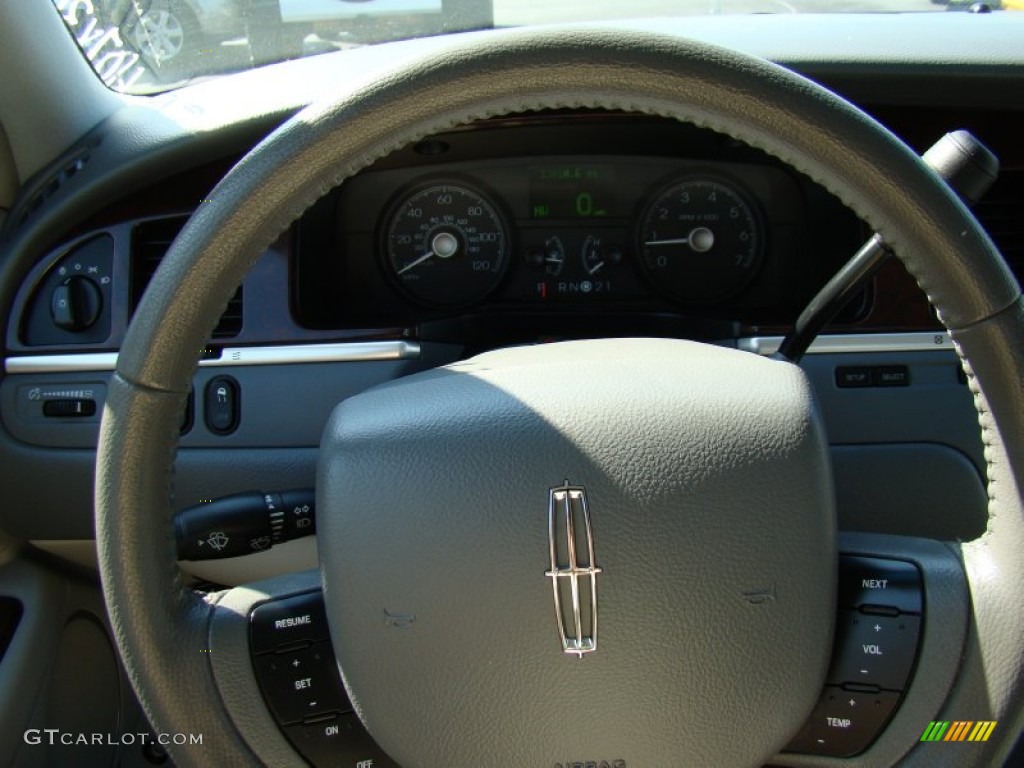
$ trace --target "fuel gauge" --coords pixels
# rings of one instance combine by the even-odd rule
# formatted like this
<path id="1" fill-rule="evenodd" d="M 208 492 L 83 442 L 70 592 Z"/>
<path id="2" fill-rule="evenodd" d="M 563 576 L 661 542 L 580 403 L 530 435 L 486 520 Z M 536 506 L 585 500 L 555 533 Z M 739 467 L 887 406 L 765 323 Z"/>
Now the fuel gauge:
<path id="1" fill-rule="evenodd" d="M 557 236 L 552 236 L 546 239 L 544 247 L 544 264 L 546 273 L 553 277 L 560 275 L 564 267 L 566 258 L 565 249 L 561 239 Z"/>

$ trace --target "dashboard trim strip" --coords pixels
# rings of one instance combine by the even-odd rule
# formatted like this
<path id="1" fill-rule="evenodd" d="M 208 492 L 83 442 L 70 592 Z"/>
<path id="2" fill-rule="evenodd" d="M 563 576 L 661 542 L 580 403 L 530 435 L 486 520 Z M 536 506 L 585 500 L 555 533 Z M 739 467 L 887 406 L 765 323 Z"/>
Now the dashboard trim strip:
<path id="1" fill-rule="evenodd" d="M 199 367 L 218 367 L 349 362 L 388 361 L 416 359 L 420 356 L 420 344 L 410 341 L 377 341 L 328 344 L 224 348 L 219 358 L 200 360 Z M 910 332 L 904 333 L 839 334 L 819 336 L 808 350 L 809 354 L 875 353 L 890 352 L 915 352 L 953 349 L 952 339 L 947 332 Z M 102 353 L 81 353 L 10 357 L 5 360 L 6 374 L 31 374 L 112 371 L 116 366 L 117 352 Z M 782 336 L 756 336 L 737 339 L 736 346 L 741 350 L 763 355 L 775 354 L 781 344 Z"/>
<path id="2" fill-rule="evenodd" d="M 890 352 L 916 352 L 954 349 L 952 340 L 948 332 L 942 331 L 926 332 L 841 334 L 819 336 L 809 348 L 808 354 L 877 353 Z M 737 347 L 741 350 L 763 355 L 771 355 L 777 352 L 783 340 L 783 336 L 744 337 L 737 340 Z"/>
<path id="3" fill-rule="evenodd" d="M 415 359 L 421 355 L 419 343 L 406 341 L 374 341 L 325 344 L 224 348 L 218 358 L 200 360 L 199 367 L 219 367 L 350 362 L 391 361 Z M 117 352 L 103 353 L 81 353 L 11 357 L 5 360 L 6 374 L 29 374 L 113 371 L 117 361 Z"/>

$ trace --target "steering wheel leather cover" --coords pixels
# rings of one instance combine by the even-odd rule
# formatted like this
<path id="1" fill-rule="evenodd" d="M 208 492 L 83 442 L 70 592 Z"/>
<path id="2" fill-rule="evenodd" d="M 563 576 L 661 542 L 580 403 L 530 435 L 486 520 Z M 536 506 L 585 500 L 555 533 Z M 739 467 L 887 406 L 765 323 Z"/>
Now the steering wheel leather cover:
<path id="1" fill-rule="evenodd" d="M 637 33 L 589 29 L 486 34 L 441 54 L 401 63 L 371 81 L 349 84 L 336 98 L 302 111 L 263 141 L 222 180 L 176 240 L 138 308 L 111 379 L 97 460 L 96 527 L 103 587 L 117 642 L 132 682 L 157 731 L 204 733 L 203 744 L 171 748 L 179 766 L 255 763 L 221 703 L 205 649 L 212 600 L 201 600 L 185 588 L 175 562 L 170 489 L 178 419 L 201 349 L 245 271 L 262 251 L 320 196 L 377 159 L 424 136 L 488 116 L 547 108 L 578 107 L 626 110 L 673 118 L 717 130 L 773 154 L 836 194 L 883 236 L 928 294 L 964 357 L 979 410 L 989 472 L 990 518 L 987 534 L 962 548 L 973 601 L 972 630 L 960 678 L 945 708 L 948 717 L 999 720 L 993 740 L 969 752 L 976 765 L 991 764 L 1005 754 L 1021 727 L 1024 619 L 1018 596 L 1024 592 L 1024 517 L 1017 480 L 1024 465 L 1024 317 L 1019 288 L 994 246 L 953 193 L 901 142 L 857 109 L 818 86 L 777 66 L 705 44 Z M 963 760 L 968 752 L 911 753 L 909 761 Z"/>

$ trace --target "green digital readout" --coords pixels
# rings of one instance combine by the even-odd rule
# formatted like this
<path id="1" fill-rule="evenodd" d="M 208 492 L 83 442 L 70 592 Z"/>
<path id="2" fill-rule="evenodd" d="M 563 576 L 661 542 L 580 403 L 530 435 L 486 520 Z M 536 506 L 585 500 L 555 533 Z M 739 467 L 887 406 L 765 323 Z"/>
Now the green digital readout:
<path id="1" fill-rule="evenodd" d="M 599 218 L 615 215 L 612 209 L 612 172 L 608 167 L 600 166 L 538 166 L 530 169 L 529 205 L 531 219 Z"/>

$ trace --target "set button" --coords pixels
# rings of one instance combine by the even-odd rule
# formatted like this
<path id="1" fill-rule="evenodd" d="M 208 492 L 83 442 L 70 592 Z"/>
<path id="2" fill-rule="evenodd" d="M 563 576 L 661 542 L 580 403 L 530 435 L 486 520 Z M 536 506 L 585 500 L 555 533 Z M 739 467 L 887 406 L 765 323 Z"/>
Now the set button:
<path id="1" fill-rule="evenodd" d="M 310 647 L 291 652 L 268 654 L 256 657 L 255 664 L 258 679 L 266 699 L 279 722 L 293 723 L 328 712 L 351 712 L 352 707 L 344 691 L 329 642 L 319 642 Z"/>

